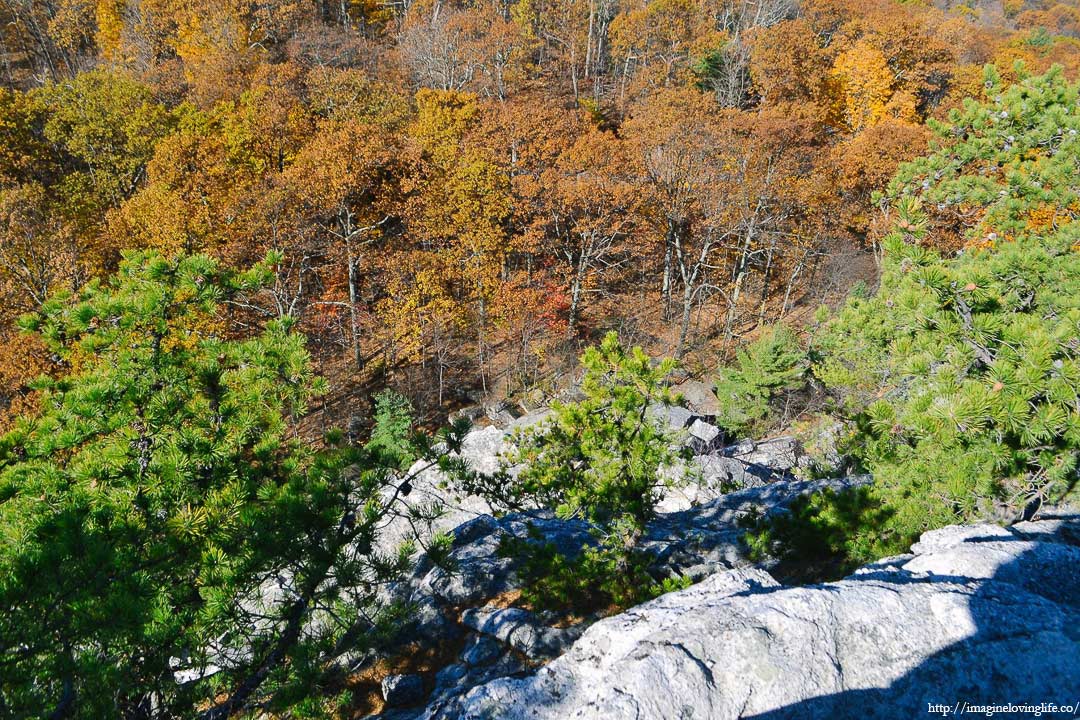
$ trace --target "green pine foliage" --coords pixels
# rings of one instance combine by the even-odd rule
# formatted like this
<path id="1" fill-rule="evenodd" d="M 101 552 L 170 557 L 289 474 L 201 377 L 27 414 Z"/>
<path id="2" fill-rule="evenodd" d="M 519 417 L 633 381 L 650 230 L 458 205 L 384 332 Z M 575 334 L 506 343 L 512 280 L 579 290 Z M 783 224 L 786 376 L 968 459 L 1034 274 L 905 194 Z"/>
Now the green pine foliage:
<path id="1" fill-rule="evenodd" d="M 625 606 L 648 596 L 656 582 L 646 572 L 647 561 L 635 548 L 662 490 L 662 469 L 673 466 L 680 457 L 673 432 L 651 407 L 672 405 L 677 401 L 666 380 L 677 364 L 669 358 L 656 363 L 639 348 L 625 349 L 613 331 L 597 346 L 587 349 L 580 360 L 585 371 L 581 387 L 584 398 L 574 403 L 553 403 L 550 416 L 541 424 L 517 433 L 505 458 L 503 471 L 489 478 L 472 475 L 470 490 L 482 492 L 507 509 L 536 505 L 554 510 L 559 517 L 580 519 L 592 523 L 598 543 L 574 559 L 561 556 L 543 543 L 520 542 L 503 551 L 526 554 L 527 595 L 536 605 L 586 609 L 612 604 Z"/>
<path id="2" fill-rule="evenodd" d="M 655 363 L 638 347 L 626 350 L 612 331 L 596 346 L 587 349 L 580 359 L 584 372 L 581 389 L 584 398 L 574 403 L 552 403 L 550 416 L 537 427 L 528 428 L 516 435 L 506 463 L 522 466 L 513 481 L 515 497 L 535 500 L 566 518 L 580 518 L 611 529 L 625 519 L 638 530 L 651 518 L 662 486 L 659 470 L 676 462 L 672 432 L 658 415 L 647 410 L 652 405 L 675 405 L 676 399 L 665 380 L 677 365 L 669 358 Z"/>
<path id="3" fill-rule="evenodd" d="M 744 436 L 754 434 L 756 424 L 768 415 L 772 402 L 786 391 L 801 387 L 804 381 L 806 356 L 795 333 L 786 326 L 781 325 L 769 329 L 759 338 L 738 352 L 734 366 L 720 368 L 715 379 L 715 387 L 721 410 L 716 417 L 716 424 L 731 433 Z"/>
<path id="4" fill-rule="evenodd" d="M 860 487 L 841 492 L 831 490 L 800 496 L 783 512 L 768 518 L 752 514 L 743 517 L 740 522 L 747 530 L 745 541 L 751 558 L 757 562 L 775 558 L 780 562 L 769 571 L 786 583 L 840 579 L 848 575 L 869 558 L 879 556 L 879 543 L 867 528 L 880 528 L 889 520 L 891 511 L 875 494 L 873 488 Z"/>
<path id="5" fill-rule="evenodd" d="M 26 321 L 69 370 L 62 378 L 40 380 L 41 410 L 0 439 L 0 706 L 4 717 L 135 718 L 153 704 L 159 716 L 223 718 L 257 704 L 269 712 L 307 702 L 332 684 L 332 658 L 383 640 L 402 610 L 375 605 L 377 584 L 403 572 L 409 551 L 383 556 L 374 548 L 402 469 L 415 459 L 418 447 L 402 439 L 410 423 L 405 405 L 386 399 L 380 407 L 378 441 L 369 447 L 337 446 L 318 452 L 293 437 L 288 419 L 301 415 L 323 384 L 313 375 L 305 342 L 287 320 L 269 322 L 262 332 L 246 340 L 230 339 L 221 311 L 223 301 L 255 291 L 272 277 L 266 262 L 245 273 L 227 271 L 206 256 L 167 260 L 153 254 L 130 254 L 113 280 L 92 283 L 76 295 L 56 297 Z M 191 675 L 182 686 L 174 681 L 178 669 Z"/>
<path id="6" fill-rule="evenodd" d="M 873 498 L 881 512 L 866 512 L 871 521 L 847 526 L 842 550 L 859 559 L 901 551 L 924 530 L 979 519 L 1014 521 L 1075 492 L 1080 437 L 1080 205 L 1080 86 L 1065 79 L 1058 68 L 1006 88 L 989 68 L 984 102 L 969 101 L 944 124 L 934 127 L 939 137 L 932 154 L 901 167 L 881 201 L 896 221 L 884 244 L 886 252 L 880 289 L 871 297 L 852 297 L 815 338 L 812 371 L 836 399 L 836 413 L 849 421 L 847 451 L 874 475 Z M 806 516 L 828 525 L 824 504 Z M 958 234 L 963 248 L 951 249 Z"/>

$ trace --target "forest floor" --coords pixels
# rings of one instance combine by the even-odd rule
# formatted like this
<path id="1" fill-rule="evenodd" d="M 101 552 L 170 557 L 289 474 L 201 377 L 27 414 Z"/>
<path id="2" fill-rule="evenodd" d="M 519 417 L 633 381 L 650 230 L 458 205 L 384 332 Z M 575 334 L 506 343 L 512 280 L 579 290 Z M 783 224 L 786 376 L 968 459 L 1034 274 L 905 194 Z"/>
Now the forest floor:
<path id="1" fill-rule="evenodd" d="M 523 382 L 514 359 L 519 350 L 508 343 L 489 348 L 483 385 L 475 368 L 462 364 L 447 369 L 440 398 L 431 367 L 402 365 L 390 369 L 372 357 L 365 368 L 359 371 L 350 353 L 338 347 L 312 347 L 318 370 L 328 380 L 329 392 L 313 404 L 299 426 L 299 434 L 309 439 L 319 439 L 331 428 L 362 431 L 371 416 L 373 398 L 381 388 L 391 388 L 410 398 L 417 410 L 418 420 L 431 429 L 443 425 L 451 413 L 469 406 L 487 406 L 503 401 L 537 407 L 576 384 L 579 354 L 609 329 L 616 329 L 628 345 L 639 345 L 654 357 L 670 356 L 678 341 L 678 324 L 662 319 L 659 299 L 653 292 L 636 296 L 618 295 L 597 303 L 588 309 L 576 336 L 553 344 L 532 376 Z M 813 289 L 792 299 L 784 316 L 780 318 L 782 298 L 772 298 L 766 305 L 763 325 L 755 288 L 749 288 L 735 321 L 731 340 L 725 340 L 723 328 L 726 306 L 716 303 L 696 308 L 692 320 L 693 341 L 681 361 L 690 378 L 708 379 L 717 366 L 729 361 L 739 347 L 753 340 L 771 323 L 779 320 L 803 332 L 809 331 L 819 306 L 837 307 L 859 281 L 873 289 L 879 275 L 872 251 L 850 247 L 837 250 L 822 262 L 816 282 L 807 284 Z"/>

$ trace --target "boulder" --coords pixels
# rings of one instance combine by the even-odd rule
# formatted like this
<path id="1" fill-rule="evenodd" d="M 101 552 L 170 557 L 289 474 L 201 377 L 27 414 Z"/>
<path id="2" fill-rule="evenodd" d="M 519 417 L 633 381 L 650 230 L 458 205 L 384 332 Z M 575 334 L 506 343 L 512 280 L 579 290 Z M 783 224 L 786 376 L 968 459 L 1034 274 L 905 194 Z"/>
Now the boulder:
<path id="1" fill-rule="evenodd" d="M 467 665 L 462 663 L 454 663 L 443 668 L 435 675 L 435 693 L 437 694 L 442 690 L 458 686 L 464 678 L 468 675 L 469 669 Z"/>
<path id="2" fill-rule="evenodd" d="M 414 539 L 418 528 L 425 538 L 457 527 L 474 518 L 492 513 L 490 503 L 478 496 L 457 494 L 448 486 L 447 479 L 440 470 L 420 460 L 408 472 L 413 477 L 409 494 L 397 498 L 409 508 L 399 508 L 379 537 L 380 550 L 391 553 L 403 542 Z M 492 426 L 469 432 L 463 441 L 461 455 L 473 468 L 492 473 L 498 466 L 500 453 L 504 450 L 504 431 Z"/>
<path id="3" fill-rule="evenodd" d="M 741 459 L 716 455 L 704 455 L 694 457 L 695 462 L 700 470 L 701 483 L 716 494 L 721 494 L 749 488 L 758 487 L 778 478 L 772 468 L 754 463 L 749 463 Z"/>
<path id="4" fill-rule="evenodd" d="M 557 519 L 548 513 L 475 517 L 454 530 L 449 566 L 440 568 L 421 557 L 416 574 L 408 581 L 398 584 L 388 598 L 413 604 L 413 622 L 402 629 L 401 642 L 419 642 L 430 647 L 456 641 L 464 632 L 470 635 L 458 662 L 438 672 L 430 713 L 480 683 L 522 671 L 522 656 L 540 662 L 560 653 L 586 628 L 584 623 L 569 629 L 548 627 L 542 619 L 523 610 L 473 609 L 461 615 L 459 607 L 476 607 L 505 591 L 517 588 L 520 557 L 500 557 L 498 549 L 502 538 L 510 536 L 529 542 L 552 542 L 560 552 L 572 556 L 595 540 L 583 521 Z M 868 482 L 866 476 L 811 482 L 778 482 L 725 495 L 679 512 L 661 514 L 649 525 L 641 547 L 654 558 L 652 571 L 659 577 L 678 575 L 700 580 L 718 572 L 747 565 L 740 537 L 746 531 L 738 521 L 748 513 L 781 513 L 796 497 L 828 488 L 839 490 Z"/>
<path id="5" fill-rule="evenodd" d="M 496 660 L 504 650 L 494 638 L 483 635 L 474 636 L 461 655 L 461 660 L 467 666 L 472 667 L 486 665 Z"/>
<path id="6" fill-rule="evenodd" d="M 685 432 L 686 444 L 697 454 L 688 465 L 672 468 L 666 472 L 673 486 L 658 507 L 659 512 L 674 512 L 711 501 L 730 491 L 755 487 L 781 479 L 791 479 L 790 471 L 799 465 L 805 455 L 795 438 L 785 437 L 758 442 L 746 441 L 737 445 L 716 449 L 724 437 L 721 430 L 687 408 L 675 406 L 667 407 L 657 405 L 650 408 L 673 428 Z M 494 509 L 484 498 L 455 492 L 448 484 L 447 478 L 437 469 L 418 462 L 409 472 L 415 474 L 409 494 L 399 499 L 408 505 L 408 509 L 400 509 L 380 536 L 379 549 L 390 553 L 404 541 L 414 539 L 418 530 L 423 540 L 437 533 L 467 526 L 471 520 L 491 516 Z M 507 447 L 507 434 L 542 423 L 551 411 L 543 410 L 512 419 L 504 428 L 490 426 L 473 430 L 465 437 L 460 455 L 472 468 L 485 473 L 496 472 Z M 458 595 L 460 590 L 451 582 L 447 592 Z"/>
<path id="7" fill-rule="evenodd" d="M 483 665 L 469 667 L 462 663 L 455 663 L 440 670 L 435 677 L 435 685 L 429 705 L 425 708 L 417 708 L 408 720 L 429 719 L 443 712 L 445 708 L 453 707 L 459 697 L 472 688 L 497 678 L 521 674 L 526 670 L 521 662 L 513 653 L 507 653 L 498 657 L 494 662 Z M 379 716 L 383 720 L 392 720 L 385 713 Z"/>
<path id="8" fill-rule="evenodd" d="M 1075 541 L 1080 515 L 1030 523 L 1017 530 L 987 525 L 948 528 L 925 534 L 909 554 L 877 562 L 841 581 L 803 587 L 782 587 L 761 569 L 741 568 L 715 574 L 701 583 L 593 624 L 565 655 L 526 677 L 504 677 L 477 687 L 453 702 L 428 710 L 424 717 L 461 720 L 499 717 L 504 720 L 607 720 L 611 718 L 723 720 L 754 717 L 765 720 L 923 717 L 931 704 L 1072 702 L 1080 684 L 1080 550 Z"/>
<path id="9" fill-rule="evenodd" d="M 485 407 L 473 405 L 461 408 L 449 414 L 448 420 L 452 423 L 462 419 L 468 420 L 470 423 L 474 423 L 485 416 Z"/>
<path id="10" fill-rule="evenodd" d="M 581 633 L 582 629 L 575 627 L 562 629 L 545 626 L 536 615 L 526 610 L 515 608 L 492 609 L 483 608 L 466 610 L 461 619 L 462 624 L 480 633 L 490 636 L 520 652 L 530 659 L 539 660 L 559 656 Z"/>
<path id="11" fill-rule="evenodd" d="M 697 417 L 688 409 L 684 407 L 674 405 L 668 406 L 657 404 L 650 406 L 649 411 L 653 417 L 657 418 L 661 423 L 665 423 L 672 429 L 677 431 L 682 430 L 690 426 Z"/>
<path id="12" fill-rule="evenodd" d="M 496 530 L 451 551 L 449 565 L 431 569 L 420 582 L 421 589 L 437 598 L 440 602 L 453 607 L 475 604 L 513 588 L 516 583 L 513 559 L 500 556 L 499 550 L 502 532 Z"/>
<path id="13" fill-rule="evenodd" d="M 723 434 L 719 428 L 699 418 L 693 420 L 688 429 L 689 439 L 689 446 L 696 452 L 701 454 L 710 452 L 718 442 L 722 440 Z"/>
<path id="14" fill-rule="evenodd" d="M 445 618 L 436 614 L 429 606 L 456 608 L 479 606 L 498 595 L 517 588 L 521 556 L 503 556 L 499 549 L 506 538 L 553 544 L 560 554 L 573 557 L 596 541 L 587 522 L 555 518 L 551 513 L 538 511 L 528 515 L 516 513 L 497 518 L 485 515 L 473 519 L 453 531 L 455 539 L 446 567 L 433 567 L 422 559 L 418 565 L 418 572 L 408 586 L 412 601 L 424 605 L 426 628 L 435 633 Z M 642 547 L 655 558 L 655 572 L 660 576 L 688 574 L 695 578 L 747 563 L 740 539 L 746 530 L 738 521 L 747 514 L 781 512 L 797 497 L 827 488 L 840 490 L 869 482 L 869 476 L 854 477 L 807 482 L 783 481 L 726 494 L 685 510 L 659 514 L 647 527 Z M 448 636 L 440 631 L 434 638 L 440 642 Z"/>
<path id="15" fill-rule="evenodd" d="M 587 524 L 581 521 L 566 521 L 555 518 L 551 513 L 539 511 L 531 515 L 516 513 L 497 519 L 491 516 L 478 517 L 456 529 L 454 544 L 445 567 L 430 567 L 421 559 L 414 582 L 421 596 L 432 596 L 442 605 L 453 607 L 475 606 L 518 586 L 517 572 L 521 558 L 504 556 L 500 548 L 505 539 L 512 537 L 525 541 L 551 543 L 563 555 L 574 556 L 584 547 L 594 541 Z"/>
<path id="16" fill-rule="evenodd" d="M 828 489 L 839 492 L 867 484 L 872 480 L 867 474 L 814 481 L 781 481 L 720 495 L 712 500 L 680 511 L 660 514 L 648 525 L 640 549 L 653 556 L 653 572 L 659 576 L 688 576 L 695 581 L 715 572 L 748 564 L 742 539 L 746 529 L 741 521 L 749 515 L 771 516 L 784 512 L 799 497 Z"/>
<path id="17" fill-rule="evenodd" d="M 739 461 L 749 466 L 757 466 L 768 469 L 777 474 L 782 474 L 802 466 L 806 463 L 806 453 L 797 439 L 789 436 L 784 436 L 760 441 L 745 440 L 738 444 L 723 449 L 719 454 Z"/>
<path id="18" fill-rule="evenodd" d="M 696 380 L 688 380 L 677 385 L 673 389 L 676 393 L 681 394 L 687 406 L 696 414 L 703 417 L 713 418 L 721 412 L 720 403 L 712 388 L 706 383 Z"/>
<path id="19" fill-rule="evenodd" d="M 398 707 L 419 704 L 425 696 L 422 676 L 415 674 L 402 674 L 400 675 L 391 675 L 384 678 L 381 684 L 381 690 L 383 698 L 387 705 L 391 707 Z"/>
<path id="20" fill-rule="evenodd" d="M 500 427 L 504 427 L 512 423 L 522 415 L 520 408 L 514 403 L 507 400 L 503 400 L 490 405 L 488 405 L 484 408 L 487 418 L 494 424 Z"/>

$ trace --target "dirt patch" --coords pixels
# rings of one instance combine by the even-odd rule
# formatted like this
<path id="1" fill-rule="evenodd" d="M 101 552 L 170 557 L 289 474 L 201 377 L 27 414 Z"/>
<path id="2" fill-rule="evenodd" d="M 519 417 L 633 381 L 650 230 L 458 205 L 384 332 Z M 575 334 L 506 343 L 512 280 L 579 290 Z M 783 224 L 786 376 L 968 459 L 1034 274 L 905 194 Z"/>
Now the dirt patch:
<path id="1" fill-rule="evenodd" d="M 345 717 L 356 719 L 384 711 L 385 707 L 381 692 L 381 683 L 388 676 L 400 674 L 417 674 L 423 676 L 425 691 L 430 692 L 435 686 L 435 674 L 458 657 L 464 645 L 463 640 L 441 643 L 437 648 L 421 648 L 416 645 L 405 646 L 395 657 L 377 659 L 370 665 L 349 676 L 345 683 L 346 689 L 351 692 L 353 700 Z"/>

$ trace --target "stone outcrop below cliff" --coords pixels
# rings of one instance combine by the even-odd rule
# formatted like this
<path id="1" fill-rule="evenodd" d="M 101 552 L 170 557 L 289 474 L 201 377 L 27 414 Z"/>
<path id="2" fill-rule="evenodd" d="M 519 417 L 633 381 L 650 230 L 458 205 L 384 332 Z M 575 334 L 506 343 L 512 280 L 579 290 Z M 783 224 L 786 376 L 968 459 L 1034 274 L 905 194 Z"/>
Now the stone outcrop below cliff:
<path id="1" fill-rule="evenodd" d="M 548 542 L 571 557 L 595 540 L 586 524 L 541 511 L 495 516 L 481 498 L 455 496 L 436 469 L 418 476 L 409 503 L 444 507 L 429 529 L 452 534 L 449 562 L 437 565 L 421 555 L 411 577 L 391 588 L 391 598 L 412 606 L 414 622 L 403 629 L 403 641 L 451 651 L 422 675 L 395 675 L 384 681 L 385 720 L 567 720 L 781 718 L 925 718 L 929 705 L 1075 703 L 1080 692 L 1080 515 L 1065 515 L 1004 528 L 992 525 L 947 528 L 925 534 L 908 554 L 875 563 L 838 582 L 786 588 L 745 556 L 743 517 L 780 514 L 799 496 L 828 488 L 839 490 L 871 481 L 863 476 L 800 483 L 792 475 L 805 457 L 793 439 L 701 448 L 683 482 L 673 482 L 641 541 L 656 577 L 687 576 L 697 584 L 614 616 L 573 618 L 505 606 L 520 585 L 521 556 L 499 552 L 506 539 Z M 494 470 L 510 429 L 488 427 L 469 434 L 462 455 L 474 468 Z M 675 408 L 667 420 L 678 429 L 705 422 Z M 365 655 L 352 670 L 374 660 Z M 539 420 L 520 418 L 518 426 Z"/>
<path id="2" fill-rule="evenodd" d="M 660 513 L 671 513 L 706 504 L 735 491 L 762 487 L 774 482 L 796 480 L 795 470 L 808 464 L 809 460 L 798 441 L 791 437 L 779 437 L 758 441 L 744 440 L 736 444 L 712 447 L 701 438 L 719 438 L 721 430 L 684 407 L 657 407 L 653 410 L 674 431 L 680 443 L 694 452 L 689 461 L 666 471 L 668 481 L 657 508 Z M 440 470 L 420 462 L 410 470 L 413 480 L 408 498 L 409 516 L 401 518 L 384 529 L 381 539 L 382 550 L 390 551 L 403 541 L 413 539 L 418 529 L 425 538 L 437 532 L 447 532 L 471 520 L 492 514 L 494 509 L 484 498 L 455 491 Z M 543 422 L 548 413 L 539 412 L 518 418 L 501 426 L 491 425 L 473 430 L 465 437 L 459 456 L 474 470 L 490 474 L 498 469 L 509 439 L 514 432 Z"/>
<path id="3" fill-rule="evenodd" d="M 563 656 L 530 674 L 504 677 L 441 697 L 407 716 L 432 720 L 598 720 L 637 719 L 724 720 L 738 718 L 925 718 L 930 704 L 956 705 L 1075 703 L 1080 691 L 1080 516 L 1066 515 L 1007 528 L 989 525 L 951 527 L 926 533 L 908 554 L 869 565 L 842 581 L 802 587 L 783 587 L 762 569 L 742 567 L 716 572 L 698 584 L 592 624 Z"/>

